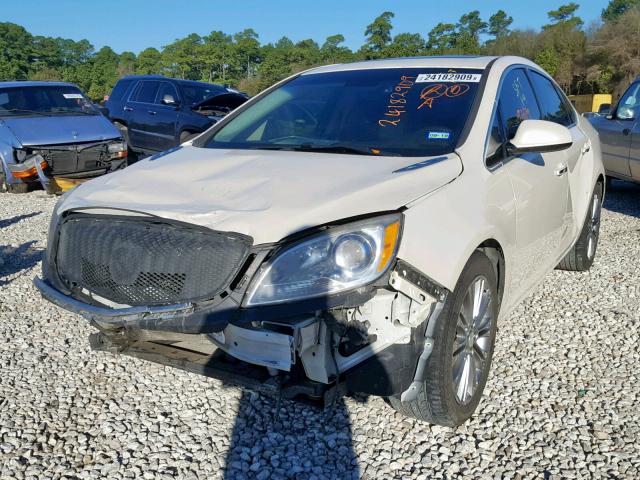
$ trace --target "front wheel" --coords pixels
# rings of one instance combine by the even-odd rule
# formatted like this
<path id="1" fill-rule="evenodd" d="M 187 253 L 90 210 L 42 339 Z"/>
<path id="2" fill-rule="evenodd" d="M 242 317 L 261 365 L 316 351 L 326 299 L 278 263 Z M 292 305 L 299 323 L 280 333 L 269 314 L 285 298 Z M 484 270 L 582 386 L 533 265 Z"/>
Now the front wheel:
<path id="1" fill-rule="evenodd" d="M 402 402 L 399 396 L 389 398 L 390 405 L 400 413 L 428 422 L 445 426 L 457 426 L 470 418 L 480 401 L 490 370 L 495 341 L 499 301 L 495 271 L 487 256 L 477 250 L 470 258 L 452 294 L 448 298 L 435 326 L 433 350 L 427 362 L 427 376 L 416 399 L 408 402 Z"/>
<path id="2" fill-rule="evenodd" d="M 589 206 L 589 210 L 585 219 L 581 233 L 578 239 L 572 248 L 558 265 L 558 269 L 570 271 L 584 271 L 589 270 L 593 263 L 598 245 L 601 216 L 602 197 L 603 191 L 602 184 L 598 183 L 595 188 Z"/>

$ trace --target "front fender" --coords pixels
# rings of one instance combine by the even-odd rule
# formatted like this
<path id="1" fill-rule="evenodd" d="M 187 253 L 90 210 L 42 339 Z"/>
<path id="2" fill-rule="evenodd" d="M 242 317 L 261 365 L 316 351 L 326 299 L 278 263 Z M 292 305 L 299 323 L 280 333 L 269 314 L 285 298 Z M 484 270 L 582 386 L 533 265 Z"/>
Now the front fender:
<path id="1" fill-rule="evenodd" d="M 5 176 L 5 180 L 7 184 L 17 184 L 24 183 L 19 179 L 15 178 L 12 174 L 8 166 L 10 164 L 16 164 L 15 160 L 13 156 L 13 146 L 3 142 L 0 142 L 0 165 L 1 169 Z"/>
<path id="2" fill-rule="evenodd" d="M 505 270 L 503 304 L 508 303 L 511 280 L 510 260 L 513 256 L 516 238 L 515 203 L 510 180 L 503 168 L 491 173 L 483 167 L 475 169 L 466 169 L 460 177 L 412 205 L 405 212 L 405 221 L 402 242 L 397 256 L 407 261 L 434 280 L 451 291 L 455 289 L 458 279 L 471 255 L 480 245 L 489 240 L 498 244 L 504 256 Z"/>

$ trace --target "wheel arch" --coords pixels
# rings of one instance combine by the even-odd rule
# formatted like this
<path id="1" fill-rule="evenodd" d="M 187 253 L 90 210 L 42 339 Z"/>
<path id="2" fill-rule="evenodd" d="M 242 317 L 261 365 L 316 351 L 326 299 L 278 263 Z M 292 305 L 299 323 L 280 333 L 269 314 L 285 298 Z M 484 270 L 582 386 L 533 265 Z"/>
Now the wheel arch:
<path id="1" fill-rule="evenodd" d="M 505 269 L 506 271 L 504 252 L 502 247 L 498 241 L 490 237 L 478 245 L 474 251 L 480 251 L 489 259 L 494 269 L 496 275 L 499 301 L 502 302 L 503 295 L 505 290 Z"/>

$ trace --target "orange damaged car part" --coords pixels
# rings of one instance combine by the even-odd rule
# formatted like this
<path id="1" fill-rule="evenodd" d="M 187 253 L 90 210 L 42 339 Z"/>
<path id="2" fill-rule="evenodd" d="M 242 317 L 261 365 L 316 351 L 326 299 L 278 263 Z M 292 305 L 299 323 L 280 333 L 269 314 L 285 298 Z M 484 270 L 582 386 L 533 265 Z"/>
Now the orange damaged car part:
<path id="1" fill-rule="evenodd" d="M 12 168 L 12 174 L 15 178 L 24 179 L 30 178 L 36 176 L 38 172 L 36 166 L 35 166 L 22 170 L 15 170 Z M 42 160 L 40 163 L 42 170 L 46 169 L 48 166 L 47 160 Z"/>

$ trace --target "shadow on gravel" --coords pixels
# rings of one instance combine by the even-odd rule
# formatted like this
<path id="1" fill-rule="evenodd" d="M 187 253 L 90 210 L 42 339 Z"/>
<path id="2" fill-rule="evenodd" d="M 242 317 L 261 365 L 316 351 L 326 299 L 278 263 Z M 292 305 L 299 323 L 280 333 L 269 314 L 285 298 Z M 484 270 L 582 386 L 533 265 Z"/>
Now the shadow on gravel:
<path id="1" fill-rule="evenodd" d="M 640 185 L 629 182 L 619 181 L 614 180 L 606 195 L 604 206 L 605 209 L 619 213 L 640 218 Z"/>
<path id="2" fill-rule="evenodd" d="M 43 212 L 42 211 L 19 215 L 6 219 L 0 219 L 0 229 L 2 229 L 19 222 L 22 220 L 36 216 L 41 214 Z"/>
<path id="3" fill-rule="evenodd" d="M 18 247 L 4 246 L 0 245 L 0 287 L 9 284 L 12 280 L 7 279 L 17 273 L 30 269 L 43 259 L 43 250 L 39 248 L 34 247 L 35 241 L 31 241 L 23 244 Z"/>
<path id="4" fill-rule="evenodd" d="M 356 480 L 361 478 L 353 443 L 349 413 L 342 399 L 336 401 L 334 405 L 325 410 L 286 400 L 282 401 L 277 412 L 277 400 L 245 390 L 242 396 L 227 455 L 224 480 L 259 479 L 325 479 Z"/>

